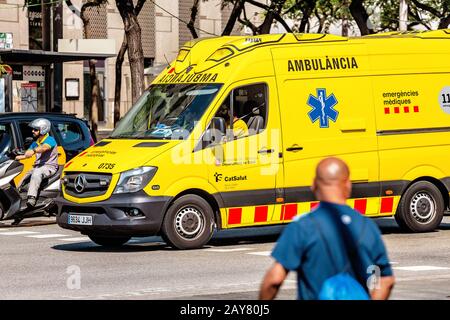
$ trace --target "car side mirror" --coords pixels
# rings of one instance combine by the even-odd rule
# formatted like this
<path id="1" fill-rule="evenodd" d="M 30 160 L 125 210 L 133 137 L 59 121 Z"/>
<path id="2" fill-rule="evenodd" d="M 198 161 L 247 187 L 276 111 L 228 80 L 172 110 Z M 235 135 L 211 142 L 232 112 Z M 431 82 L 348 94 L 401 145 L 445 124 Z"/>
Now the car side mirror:
<path id="1" fill-rule="evenodd" d="M 27 150 L 31 145 L 34 141 L 35 140 L 31 137 L 27 137 L 25 140 L 24 145 L 24 149 Z"/>

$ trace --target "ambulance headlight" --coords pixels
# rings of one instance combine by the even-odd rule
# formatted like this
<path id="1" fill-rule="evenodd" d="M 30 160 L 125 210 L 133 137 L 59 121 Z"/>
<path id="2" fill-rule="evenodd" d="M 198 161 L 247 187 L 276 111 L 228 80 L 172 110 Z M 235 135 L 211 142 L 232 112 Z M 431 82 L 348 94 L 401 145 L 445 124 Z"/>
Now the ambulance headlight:
<path id="1" fill-rule="evenodd" d="M 121 173 L 118 183 L 114 191 L 115 194 L 136 192 L 144 188 L 151 180 L 157 171 L 157 167 L 141 167 L 135 169 L 129 170 Z"/>

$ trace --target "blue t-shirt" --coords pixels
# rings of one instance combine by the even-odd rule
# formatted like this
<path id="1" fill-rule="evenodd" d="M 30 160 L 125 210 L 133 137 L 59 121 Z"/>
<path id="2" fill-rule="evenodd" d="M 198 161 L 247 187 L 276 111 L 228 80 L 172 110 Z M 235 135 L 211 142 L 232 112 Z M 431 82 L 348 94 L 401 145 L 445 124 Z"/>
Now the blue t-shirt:
<path id="1" fill-rule="evenodd" d="M 36 160 L 34 164 L 35 167 L 38 167 L 46 165 L 51 166 L 57 169 L 58 167 L 58 153 L 56 140 L 51 136 L 47 134 L 39 144 L 36 140 L 30 145 L 29 149 L 34 149 L 40 145 L 47 144 L 50 148 L 49 150 L 43 153 L 36 153 Z"/>
<path id="2" fill-rule="evenodd" d="M 373 266 L 379 266 L 380 276 L 392 276 L 392 272 L 387 253 L 377 225 L 369 218 L 365 217 L 348 206 L 322 202 L 311 213 L 301 216 L 289 224 L 282 233 L 272 253 L 272 257 L 286 269 L 292 271 L 297 271 L 298 299 L 307 300 L 316 300 L 324 281 L 335 274 L 343 272 L 348 263 L 344 242 L 339 233 L 339 229 L 335 227 L 335 219 L 329 215 L 337 214 L 344 219 L 355 242 L 360 242 L 359 253 L 363 265 L 361 269 L 367 271 L 366 280 L 375 273 Z M 334 257 L 329 257 L 328 252 L 317 228 L 318 223 Z M 330 207 L 334 207 L 336 211 L 331 211 Z M 334 261 L 337 266 L 332 266 Z"/>

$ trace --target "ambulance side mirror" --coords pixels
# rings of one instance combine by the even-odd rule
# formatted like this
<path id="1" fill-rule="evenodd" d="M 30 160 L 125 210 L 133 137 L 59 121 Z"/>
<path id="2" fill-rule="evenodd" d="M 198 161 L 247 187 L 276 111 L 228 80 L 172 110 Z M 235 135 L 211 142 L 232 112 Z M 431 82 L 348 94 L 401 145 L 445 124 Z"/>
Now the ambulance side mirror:
<path id="1" fill-rule="evenodd" d="M 213 144 L 217 144 L 221 142 L 222 138 L 225 134 L 225 127 L 226 129 L 225 119 L 224 119 L 220 117 L 214 117 L 211 122 L 210 127 L 206 130 L 204 135 L 203 138 L 203 147 L 206 147 Z"/>
<path id="2" fill-rule="evenodd" d="M 211 122 L 211 128 L 217 130 L 224 135 L 225 135 L 226 126 L 225 119 L 221 117 L 214 117 Z"/>

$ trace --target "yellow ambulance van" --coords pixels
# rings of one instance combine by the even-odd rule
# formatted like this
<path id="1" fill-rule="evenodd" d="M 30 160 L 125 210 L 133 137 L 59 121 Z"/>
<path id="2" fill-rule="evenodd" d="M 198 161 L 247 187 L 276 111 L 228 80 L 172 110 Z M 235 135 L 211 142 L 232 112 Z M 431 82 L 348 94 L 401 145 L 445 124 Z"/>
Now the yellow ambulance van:
<path id="1" fill-rule="evenodd" d="M 318 204 L 310 189 L 316 164 L 326 156 L 338 156 L 350 165 L 353 190 L 349 205 L 368 217 L 394 216 L 401 227 L 412 232 L 431 231 L 438 227 L 449 204 L 450 176 L 450 29 L 417 33 L 393 33 L 354 38 L 320 34 L 280 34 L 210 38 L 189 42 L 181 48 L 177 57 L 154 81 L 109 137 L 82 153 L 66 164 L 62 179 L 62 195 L 58 200 L 57 222 L 61 227 L 79 231 L 100 245 L 121 245 L 134 236 L 160 235 L 172 246 L 182 249 L 197 248 L 207 243 L 216 229 L 284 224 L 314 208 Z"/>

